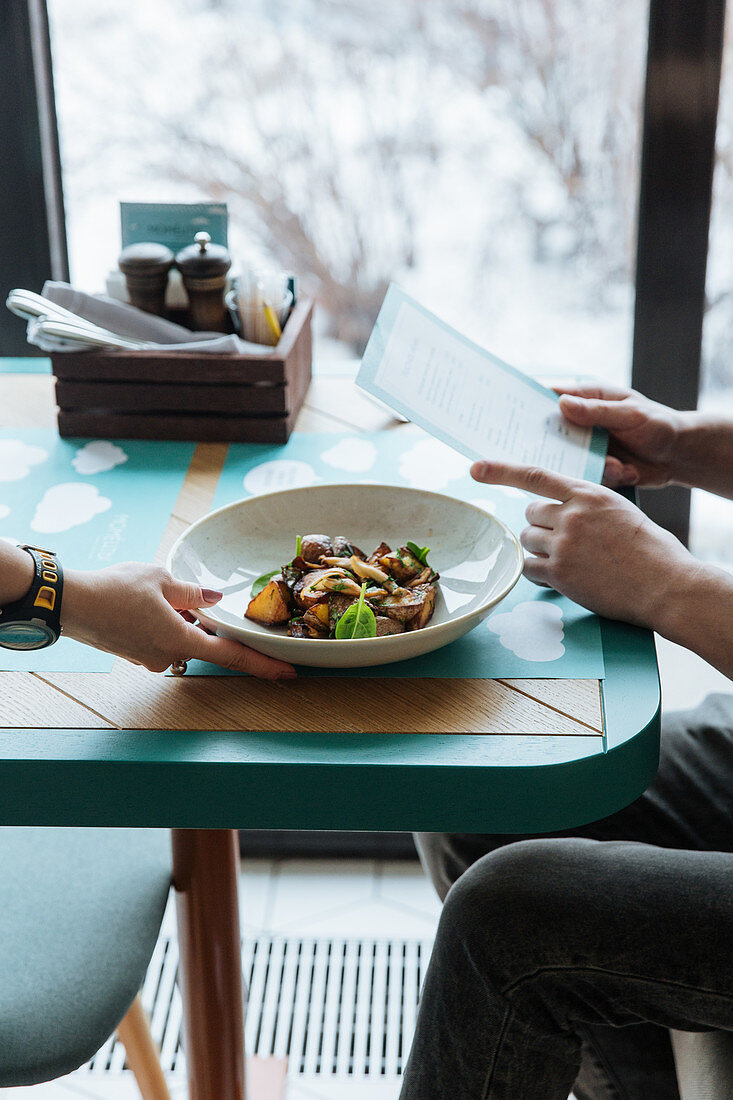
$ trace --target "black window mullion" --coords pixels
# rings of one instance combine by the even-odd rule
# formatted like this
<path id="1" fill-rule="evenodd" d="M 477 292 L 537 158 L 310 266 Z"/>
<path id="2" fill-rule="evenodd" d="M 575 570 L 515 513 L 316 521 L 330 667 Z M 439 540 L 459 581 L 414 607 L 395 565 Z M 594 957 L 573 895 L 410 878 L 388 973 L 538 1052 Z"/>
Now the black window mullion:
<path id="1" fill-rule="evenodd" d="M 3 0 L 0 4 L 0 111 L 0 297 L 0 355 L 25 355 L 33 353 L 25 341 L 24 323 L 3 308 L 9 289 L 20 286 L 39 291 L 47 278 L 68 279 L 68 261 L 48 20 L 45 0 Z"/>
<path id="2" fill-rule="evenodd" d="M 698 400 L 706 270 L 718 102 L 724 32 L 725 0 L 650 0 L 649 37 L 643 127 L 637 253 L 632 385 L 650 397 L 678 409 L 695 409 Z M 648 515 L 687 543 L 689 531 L 690 493 L 686 490 L 675 488 L 658 492 L 641 491 L 641 504 Z"/>

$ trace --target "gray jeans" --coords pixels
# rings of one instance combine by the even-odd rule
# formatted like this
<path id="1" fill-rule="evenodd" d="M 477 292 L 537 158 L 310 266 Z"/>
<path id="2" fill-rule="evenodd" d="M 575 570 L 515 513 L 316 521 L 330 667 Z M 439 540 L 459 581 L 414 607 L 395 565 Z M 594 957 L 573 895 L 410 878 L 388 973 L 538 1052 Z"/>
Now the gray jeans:
<path id="1" fill-rule="evenodd" d="M 668 1030 L 733 1029 L 733 696 L 717 694 L 693 711 L 668 716 L 663 723 L 661 767 L 652 786 L 630 806 L 604 820 L 551 836 L 419 834 L 416 840 L 424 864 L 445 903 L 422 997 L 416 1032 L 400 1100 L 566 1100 L 572 1088 L 579 1100 L 679 1100 Z"/>

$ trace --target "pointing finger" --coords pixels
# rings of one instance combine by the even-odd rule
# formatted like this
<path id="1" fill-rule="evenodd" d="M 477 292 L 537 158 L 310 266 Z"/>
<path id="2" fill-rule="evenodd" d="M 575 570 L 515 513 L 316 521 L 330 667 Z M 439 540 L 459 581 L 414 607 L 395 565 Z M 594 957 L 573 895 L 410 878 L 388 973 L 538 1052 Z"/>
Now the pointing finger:
<path id="1" fill-rule="evenodd" d="M 571 497 L 576 490 L 587 483 L 545 470 L 540 467 L 524 466 L 514 466 L 496 462 L 475 462 L 471 468 L 471 476 L 481 483 L 504 485 L 524 490 L 534 494 L 565 502 Z"/>

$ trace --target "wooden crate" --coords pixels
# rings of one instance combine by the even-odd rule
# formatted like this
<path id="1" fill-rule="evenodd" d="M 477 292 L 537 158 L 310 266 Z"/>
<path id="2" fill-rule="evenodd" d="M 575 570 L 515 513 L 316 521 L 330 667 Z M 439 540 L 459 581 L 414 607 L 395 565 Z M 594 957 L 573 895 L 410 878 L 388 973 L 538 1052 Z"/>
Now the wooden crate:
<path id="1" fill-rule="evenodd" d="M 60 436 L 91 436 L 209 441 L 287 442 L 305 397 L 311 378 L 312 349 L 311 328 L 313 301 L 302 298 L 293 310 L 272 356 L 262 358 L 232 354 L 206 355 L 190 351 L 85 351 L 53 354 L 51 358 L 56 387 Z"/>

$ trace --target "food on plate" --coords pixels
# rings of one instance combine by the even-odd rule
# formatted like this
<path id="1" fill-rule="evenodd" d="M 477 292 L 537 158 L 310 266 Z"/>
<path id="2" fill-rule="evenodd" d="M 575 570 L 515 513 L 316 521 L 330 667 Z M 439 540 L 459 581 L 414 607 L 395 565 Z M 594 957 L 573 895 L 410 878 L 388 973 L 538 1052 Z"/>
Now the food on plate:
<path id="1" fill-rule="evenodd" d="M 382 541 L 369 556 L 343 536 L 309 534 L 297 537 L 295 555 L 291 562 L 258 578 L 253 585 L 245 616 L 267 627 L 287 627 L 289 636 L 316 639 L 334 638 L 346 640 L 387 636 L 421 629 L 427 625 L 434 613 L 438 575 L 428 563 L 429 548 L 410 541 L 395 550 Z"/>

